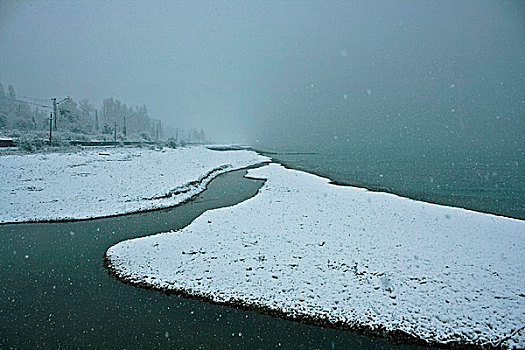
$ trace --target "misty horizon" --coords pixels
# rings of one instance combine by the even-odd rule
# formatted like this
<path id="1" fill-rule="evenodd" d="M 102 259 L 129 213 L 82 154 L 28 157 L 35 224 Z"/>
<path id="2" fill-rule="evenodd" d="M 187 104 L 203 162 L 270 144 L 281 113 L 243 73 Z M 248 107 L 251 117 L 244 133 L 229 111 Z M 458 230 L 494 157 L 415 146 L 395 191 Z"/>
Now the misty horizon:
<path id="1" fill-rule="evenodd" d="M 5 1 L 0 4 L 0 83 L 14 85 L 19 94 L 34 97 L 71 96 L 76 100 L 87 98 L 95 105 L 100 105 L 103 98 L 112 97 L 130 105 L 147 105 L 151 117 L 175 127 L 203 128 L 210 138 L 218 142 L 233 142 L 270 147 L 298 149 L 345 147 L 413 152 L 438 147 L 472 149 L 499 153 L 508 151 L 523 156 L 525 121 L 525 14 L 523 2 L 460 1 L 434 2 L 387 1 L 375 2 L 200 2 L 182 3 L 160 2 L 23 2 Z"/>

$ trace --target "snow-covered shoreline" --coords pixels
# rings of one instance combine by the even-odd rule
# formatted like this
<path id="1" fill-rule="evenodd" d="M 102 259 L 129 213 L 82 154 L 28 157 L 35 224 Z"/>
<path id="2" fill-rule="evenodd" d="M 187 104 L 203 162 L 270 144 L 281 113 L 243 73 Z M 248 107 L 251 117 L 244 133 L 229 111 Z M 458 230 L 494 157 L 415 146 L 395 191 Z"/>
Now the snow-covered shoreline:
<path id="1" fill-rule="evenodd" d="M 415 201 L 390 194 L 333 185 L 328 179 L 273 164 L 249 171 L 249 177 L 267 180 L 258 195 L 240 204 L 207 212 L 182 230 L 122 242 L 108 249 L 105 263 L 115 276 L 125 282 L 162 291 L 176 293 L 221 304 L 235 305 L 297 320 L 442 345 L 465 345 L 521 348 L 525 347 L 525 287 L 524 283 L 525 221 Z M 182 149 L 110 148 L 31 155 L 0 155 L 0 194 L 0 223 L 76 220 L 110 216 L 176 206 L 203 191 L 211 180 L 222 173 L 270 161 L 265 157 L 249 150 L 213 151 L 200 146 Z"/>
<path id="2" fill-rule="evenodd" d="M 122 242 L 107 250 L 106 263 L 112 273 L 125 282 L 168 292 L 178 293 L 218 303 L 231 304 L 310 322 L 416 339 L 429 344 L 521 348 L 525 345 L 524 267 L 522 258 L 525 254 L 525 222 L 471 211 L 414 201 L 394 195 L 329 184 L 329 179 L 271 164 L 248 172 L 250 177 L 267 180 L 258 195 L 240 204 L 207 212 L 182 230 Z"/>
<path id="3" fill-rule="evenodd" d="M 222 152 L 212 151 L 202 147 L 191 147 L 178 149 L 120 148 L 100 148 L 72 152 L 25 155 L 0 155 L 0 193 L 3 197 L 0 203 L 0 223 L 56 221 L 90 219 L 165 208 L 177 205 L 202 192 L 213 178 L 224 172 L 242 168 L 268 161 L 268 158 L 249 151 Z"/>

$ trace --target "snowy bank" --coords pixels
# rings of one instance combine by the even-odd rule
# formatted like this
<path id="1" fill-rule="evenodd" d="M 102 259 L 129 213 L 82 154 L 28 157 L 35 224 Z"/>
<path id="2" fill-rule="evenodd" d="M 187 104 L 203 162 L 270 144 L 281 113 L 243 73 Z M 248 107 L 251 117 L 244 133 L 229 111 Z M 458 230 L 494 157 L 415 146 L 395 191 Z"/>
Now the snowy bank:
<path id="1" fill-rule="evenodd" d="M 183 230 L 120 242 L 106 252 L 106 262 L 111 271 L 123 281 L 164 291 L 184 294 L 218 303 L 234 304 L 288 317 L 380 334 L 418 339 L 430 343 L 496 346 L 515 348 L 524 346 L 525 302 L 524 270 L 525 242 L 525 222 L 517 220 L 415 201 L 389 194 L 373 192 L 357 188 L 331 185 L 327 179 L 273 164 L 249 171 L 249 176 L 267 180 L 258 195 L 240 204 L 207 212 Z"/>
<path id="2" fill-rule="evenodd" d="M 204 190 L 209 181 L 220 173 L 253 165 L 268 160 L 252 152 L 245 151 L 231 152 L 215 152 L 202 147 L 190 147 L 176 150 L 170 149 L 157 150 L 137 148 L 103 148 L 87 150 L 75 153 L 60 153 L 25 155 L 8 155 L 0 156 L 0 191 L 2 198 L 0 205 L 0 223 L 94 218 L 173 206 Z"/>

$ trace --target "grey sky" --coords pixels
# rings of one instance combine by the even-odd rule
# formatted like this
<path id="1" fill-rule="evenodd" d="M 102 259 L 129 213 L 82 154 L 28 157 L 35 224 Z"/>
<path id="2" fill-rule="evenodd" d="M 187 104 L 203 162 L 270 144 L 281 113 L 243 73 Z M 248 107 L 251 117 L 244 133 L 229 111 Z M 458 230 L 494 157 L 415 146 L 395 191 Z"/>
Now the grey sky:
<path id="1" fill-rule="evenodd" d="M 507 147 L 513 144 L 522 147 L 525 115 L 525 6 L 523 1 L 382 1 L 267 2 L 227 1 L 222 2 L 78 1 L 66 2 L 1 0 L 0 5 L 0 80 L 4 85 L 14 84 L 20 94 L 36 97 L 71 96 L 76 99 L 86 97 L 99 106 L 103 97 L 114 97 L 133 105 L 146 104 L 152 116 L 180 126 L 202 127 L 217 140 L 254 143 L 258 140 L 264 145 L 306 144 L 320 140 L 351 140 L 367 144 L 380 139 L 385 148 L 390 143 L 408 145 L 442 141 L 460 144 L 469 138 L 482 143 L 493 137 Z"/>

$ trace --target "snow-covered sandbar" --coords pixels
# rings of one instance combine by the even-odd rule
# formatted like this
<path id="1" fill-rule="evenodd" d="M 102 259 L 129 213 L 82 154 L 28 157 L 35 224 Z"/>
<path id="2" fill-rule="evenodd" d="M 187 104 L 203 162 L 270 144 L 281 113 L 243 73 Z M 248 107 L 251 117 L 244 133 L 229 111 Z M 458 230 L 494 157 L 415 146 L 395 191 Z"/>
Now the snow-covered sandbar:
<path id="1" fill-rule="evenodd" d="M 106 262 L 111 271 L 123 281 L 168 292 L 180 293 L 212 301 L 272 312 L 286 317 L 393 336 L 412 337 L 433 344 L 455 344 L 517 348 L 524 348 L 525 302 L 524 266 L 525 246 L 525 222 L 471 211 L 419 202 L 389 194 L 333 185 L 323 178 L 272 164 L 249 171 L 249 176 L 267 180 L 257 196 L 235 206 L 208 211 L 182 230 L 122 242 L 107 250 Z"/>
<path id="2" fill-rule="evenodd" d="M 0 155 L 0 193 L 2 197 L 0 204 L 0 223 L 36 221 L 49 221 L 94 218 L 169 207 L 176 205 L 203 191 L 212 179 L 222 172 L 242 168 L 269 160 L 250 151 L 222 152 L 211 151 L 203 147 L 189 147 L 180 149 L 118 148 L 100 148 L 71 153 L 58 153 L 27 155 Z"/>

